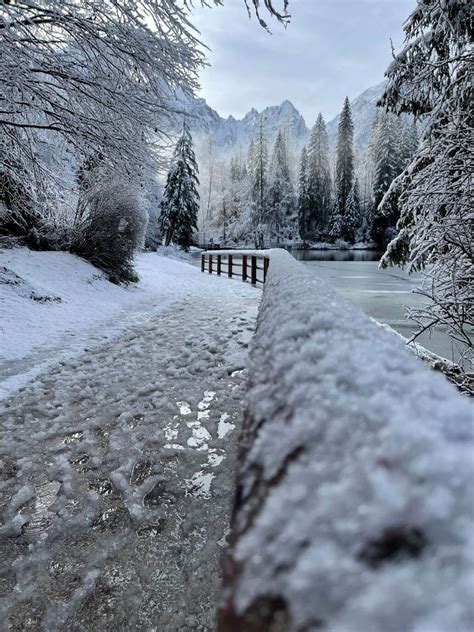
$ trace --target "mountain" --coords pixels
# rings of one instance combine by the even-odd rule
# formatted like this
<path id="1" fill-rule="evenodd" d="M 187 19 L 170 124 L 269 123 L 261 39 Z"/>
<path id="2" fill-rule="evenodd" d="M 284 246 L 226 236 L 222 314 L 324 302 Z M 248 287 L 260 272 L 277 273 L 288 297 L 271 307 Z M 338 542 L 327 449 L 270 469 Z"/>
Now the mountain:
<path id="1" fill-rule="evenodd" d="M 259 125 L 260 117 L 263 118 L 269 142 L 273 143 L 278 130 L 282 128 L 287 130 L 288 135 L 295 147 L 300 148 L 307 140 L 309 136 L 309 130 L 303 117 L 294 105 L 288 100 L 283 101 L 280 105 L 269 106 L 260 112 L 253 108 L 241 119 L 237 119 L 232 116 L 224 119 L 201 98 L 194 98 L 181 92 L 176 95 L 176 109 L 184 111 L 188 118 L 193 134 L 198 142 L 205 136 L 211 136 L 216 146 L 223 150 L 228 150 L 239 145 L 243 148 L 247 148 Z M 354 123 L 354 140 L 356 149 L 363 149 L 367 144 L 376 108 L 376 104 L 383 92 L 386 83 L 383 82 L 366 90 L 360 95 L 351 101 L 351 105 Z M 326 124 L 331 146 L 335 148 L 339 119 L 338 115 Z M 315 109 L 315 118 L 318 113 Z"/>
<path id="2" fill-rule="evenodd" d="M 308 135 L 308 129 L 303 117 L 292 103 L 286 99 L 280 105 L 267 107 L 260 112 L 253 108 L 241 119 L 236 119 L 232 115 L 225 119 L 209 106 L 203 98 L 193 98 L 180 92 L 177 97 L 177 103 L 186 112 L 193 134 L 197 136 L 212 135 L 217 146 L 224 148 L 229 148 L 237 145 L 248 146 L 258 127 L 260 118 L 263 118 L 269 141 L 273 142 L 279 129 L 286 128 L 290 137 L 296 141 L 304 142 Z"/>

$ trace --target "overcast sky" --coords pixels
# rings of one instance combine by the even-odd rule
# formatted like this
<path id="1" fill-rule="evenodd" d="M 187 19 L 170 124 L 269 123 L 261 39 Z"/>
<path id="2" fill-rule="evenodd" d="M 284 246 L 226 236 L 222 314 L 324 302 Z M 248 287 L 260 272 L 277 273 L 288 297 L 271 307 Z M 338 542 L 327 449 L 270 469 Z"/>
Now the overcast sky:
<path id="1" fill-rule="evenodd" d="M 273 19 L 270 24 L 273 35 L 268 35 L 253 18 L 250 23 L 242 0 L 225 0 L 225 6 L 211 9 L 195 8 L 193 22 L 201 32 L 201 38 L 212 50 L 207 54 L 211 66 L 203 71 L 201 78 L 201 94 L 221 116 L 233 115 L 239 119 L 254 106 L 259 111 L 265 107 L 281 103 L 285 99 L 292 101 L 310 125 L 320 110 L 328 121 L 340 111 L 346 93 L 352 100 L 365 89 L 383 81 L 385 70 L 391 59 L 390 37 L 397 49 L 403 41 L 402 24 L 416 4 L 416 0 L 290 0 L 291 23 L 286 30 Z"/>

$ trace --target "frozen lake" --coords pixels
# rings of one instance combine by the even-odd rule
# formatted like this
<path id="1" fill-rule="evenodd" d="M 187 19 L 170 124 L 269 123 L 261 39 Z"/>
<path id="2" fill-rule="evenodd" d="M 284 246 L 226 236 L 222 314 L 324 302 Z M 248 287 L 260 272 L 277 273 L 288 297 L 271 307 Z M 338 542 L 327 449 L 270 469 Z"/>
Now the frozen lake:
<path id="1" fill-rule="evenodd" d="M 408 339 L 416 331 L 416 325 L 405 317 L 406 307 L 414 307 L 422 304 L 427 300 L 412 291 L 422 282 L 419 274 L 410 276 L 400 268 L 394 267 L 384 270 L 378 269 L 378 262 L 381 256 L 380 252 L 367 250 L 355 251 L 292 251 L 292 255 L 311 268 L 318 277 L 326 280 L 344 296 L 370 316 L 382 323 L 388 324 Z M 436 331 L 432 334 L 426 333 L 417 338 L 417 342 L 432 351 L 448 359 L 453 359 L 453 350 L 449 337 L 441 331 Z"/>

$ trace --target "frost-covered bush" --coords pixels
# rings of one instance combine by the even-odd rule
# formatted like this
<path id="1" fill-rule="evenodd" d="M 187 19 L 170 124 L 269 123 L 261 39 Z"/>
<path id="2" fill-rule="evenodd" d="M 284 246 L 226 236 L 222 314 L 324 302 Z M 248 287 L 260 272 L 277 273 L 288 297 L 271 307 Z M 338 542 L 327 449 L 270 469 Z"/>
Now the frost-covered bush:
<path id="1" fill-rule="evenodd" d="M 36 203 L 34 191 L 31 185 L 32 175 L 28 170 L 12 142 L 5 136 L 0 139 L 0 235 L 9 235 L 17 237 L 25 237 L 38 220 L 38 214 L 35 209 Z"/>
<path id="2" fill-rule="evenodd" d="M 83 257 L 108 274 L 110 280 L 116 283 L 137 281 L 138 279 L 133 267 L 133 256 L 135 251 L 143 247 L 148 218 L 139 190 L 125 179 L 114 178 L 108 181 L 102 180 L 86 192 L 81 203 L 82 214 L 76 225 L 71 251 Z"/>

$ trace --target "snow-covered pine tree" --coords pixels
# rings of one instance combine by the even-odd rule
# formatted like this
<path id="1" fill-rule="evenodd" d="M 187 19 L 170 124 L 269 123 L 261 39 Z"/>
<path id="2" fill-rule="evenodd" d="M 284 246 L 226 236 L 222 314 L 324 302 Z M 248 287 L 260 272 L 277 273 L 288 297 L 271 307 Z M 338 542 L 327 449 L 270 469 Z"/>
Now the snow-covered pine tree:
<path id="1" fill-rule="evenodd" d="M 371 237 L 378 246 L 386 246 L 393 234 L 393 230 L 399 216 L 397 197 L 392 197 L 390 206 L 386 204 L 383 208 L 379 208 L 380 203 L 392 182 L 399 175 L 404 158 L 403 153 L 403 139 L 400 133 L 400 124 L 397 117 L 391 113 L 380 112 L 378 120 L 373 149 L 374 172 L 373 181 L 373 190 L 374 208 L 372 218 Z"/>
<path id="2" fill-rule="evenodd" d="M 339 213 L 337 213 L 335 207 L 332 212 L 331 217 L 329 228 L 328 237 L 333 241 L 343 238 L 345 230 L 345 218 Z"/>
<path id="3" fill-rule="evenodd" d="M 335 209 L 336 213 L 344 216 L 349 195 L 353 185 L 354 175 L 353 125 L 350 103 L 348 97 L 346 97 L 341 114 L 338 129 L 338 133 L 336 153 L 336 167 L 335 186 L 336 190 Z"/>
<path id="4" fill-rule="evenodd" d="M 329 155 L 329 142 L 325 122 L 320 112 L 312 129 L 308 145 L 308 188 L 310 212 L 311 216 L 310 218 L 309 237 L 316 239 L 326 235 L 328 231 L 328 226 L 331 204 L 331 181 Z"/>
<path id="5" fill-rule="evenodd" d="M 344 218 L 342 233 L 343 238 L 350 243 L 354 243 L 356 239 L 357 233 L 362 221 L 359 187 L 358 179 L 356 178 L 347 200 L 346 211 Z"/>
<path id="6" fill-rule="evenodd" d="M 417 127 L 416 120 L 410 120 L 410 117 L 403 115 L 399 119 L 400 135 L 399 133 L 400 143 L 398 173 L 401 173 L 412 160 L 419 146 L 418 130 Z"/>
<path id="7" fill-rule="evenodd" d="M 432 300 L 425 309 L 410 310 L 410 314 L 420 325 L 420 331 L 436 325 L 445 325 L 460 354 L 472 361 L 473 355 L 472 329 L 474 324 L 474 302 L 472 290 L 473 266 L 473 242 L 472 237 L 473 195 L 472 174 L 474 170 L 472 108 L 474 55 L 472 49 L 472 5 L 464 0 L 425 0 L 419 2 L 405 23 L 405 45 L 387 71 L 389 82 L 381 103 L 392 111 L 425 116 L 426 121 L 421 144 L 409 166 L 392 185 L 385 198 L 396 189 L 401 190 L 400 202 L 401 216 L 397 225 L 398 235 L 389 245 L 381 266 L 406 264 L 409 271 L 425 270 L 425 282 L 418 291 Z"/>
<path id="8" fill-rule="evenodd" d="M 309 189 L 308 174 L 308 153 L 305 145 L 301 153 L 298 183 L 298 223 L 299 233 L 304 245 L 311 237 L 311 215 Z"/>
<path id="9" fill-rule="evenodd" d="M 394 187 L 388 197 L 384 197 L 392 183 L 411 161 L 418 147 L 419 142 L 416 121 L 406 115 L 398 116 L 389 112 L 382 111 L 379 115 L 372 153 L 374 166 L 373 189 L 374 202 L 371 217 L 370 237 L 380 247 L 385 247 L 396 233 L 396 224 L 400 216 L 399 201 L 400 187 Z M 384 205 L 380 204 L 384 198 Z"/>
<path id="10" fill-rule="evenodd" d="M 231 158 L 229 170 L 227 195 L 229 208 L 228 212 L 230 223 L 241 221 L 244 209 L 247 204 L 247 167 L 240 154 L 234 154 Z"/>
<path id="11" fill-rule="evenodd" d="M 257 132 L 250 147 L 249 156 L 249 165 L 250 192 L 252 223 L 254 232 L 256 248 L 264 248 L 264 244 L 267 231 L 268 209 L 268 203 L 267 199 L 268 189 L 268 151 L 266 133 L 263 119 L 260 116 Z"/>
<path id="12" fill-rule="evenodd" d="M 216 159 L 216 149 L 213 135 L 209 133 L 201 141 L 199 147 L 198 158 L 200 177 L 200 184 L 199 188 L 200 200 L 200 209 L 198 215 L 198 229 L 202 243 L 207 243 L 213 234 L 213 226 L 216 221 L 216 210 L 219 204 L 216 199 L 217 195 L 218 183 Z"/>
<path id="13" fill-rule="evenodd" d="M 269 177 L 268 198 L 268 214 L 269 226 L 272 234 L 276 237 L 277 243 L 283 238 L 294 238 L 296 231 L 296 204 L 295 195 L 288 162 L 288 154 L 285 136 L 281 129 L 279 130 L 275 142 L 272 155 L 271 167 Z"/>
<path id="14" fill-rule="evenodd" d="M 197 188 L 199 184 L 198 175 L 198 169 L 193 148 L 192 138 L 189 126 L 184 119 L 181 135 L 176 145 L 166 183 L 161 206 L 160 222 L 162 232 L 164 236 L 164 245 L 168 246 L 172 242 L 187 250 L 191 244 L 192 235 L 197 226 L 197 218 L 199 207 L 199 194 Z"/>

